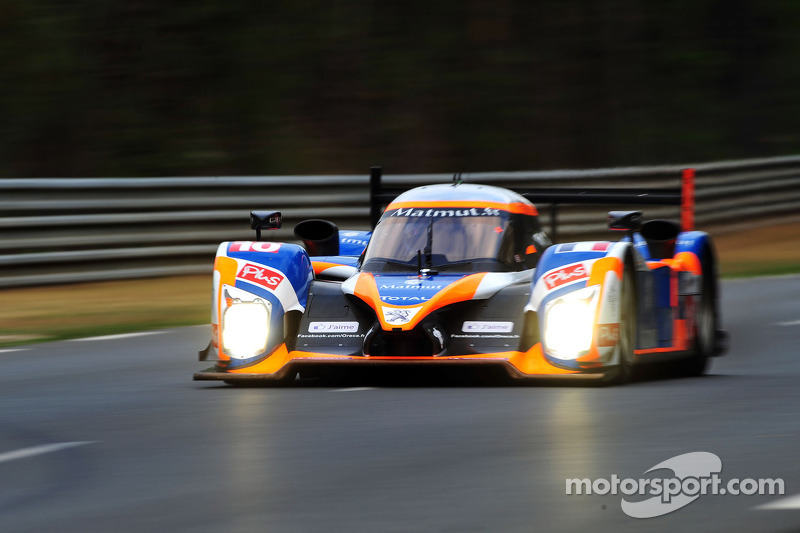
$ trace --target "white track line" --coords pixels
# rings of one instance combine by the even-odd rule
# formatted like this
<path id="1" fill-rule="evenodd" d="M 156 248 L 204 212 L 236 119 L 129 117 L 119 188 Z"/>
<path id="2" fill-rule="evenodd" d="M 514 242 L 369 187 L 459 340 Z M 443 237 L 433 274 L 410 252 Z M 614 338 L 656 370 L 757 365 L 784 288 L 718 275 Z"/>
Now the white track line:
<path id="1" fill-rule="evenodd" d="M 793 321 L 789 321 L 781 322 L 777 323 L 777 325 L 782 326 L 793 326 L 800 325 L 800 320 L 795 320 Z"/>
<path id="2" fill-rule="evenodd" d="M 6 462 L 58 451 L 70 448 L 94 443 L 96 441 L 87 441 L 83 442 L 68 442 L 43 445 L 26 448 L 3 453 L 0 454 L 0 462 Z"/>
<path id="3" fill-rule="evenodd" d="M 27 348 L 12 348 L 10 349 L 0 349 L 0 354 L 1 354 L 24 351 L 28 351 L 31 349 Z"/>
<path id="4" fill-rule="evenodd" d="M 334 392 L 352 392 L 365 391 L 374 390 L 377 388 L 373 387 L 351 387 L 349 388 L 335 389 L 331 391 Z"/>
<path id="5" fill-rule="evenodd" d="M 797 495 L 789 496 L 764 504 L 754 507 L 755 510 L 785 510 L 800 509 L 800 494 Z"/>
<path id="6" fill-rule="evenodd" d="M 82 338 L 76 339 L 72 339 L 73 342 L 86 342 L 90 341 L 113 340 L 159 334 L 164 333 L 161 331 L 149 331 L 147 332 L 141 332 L 122 334 L 93 337 Z"/>

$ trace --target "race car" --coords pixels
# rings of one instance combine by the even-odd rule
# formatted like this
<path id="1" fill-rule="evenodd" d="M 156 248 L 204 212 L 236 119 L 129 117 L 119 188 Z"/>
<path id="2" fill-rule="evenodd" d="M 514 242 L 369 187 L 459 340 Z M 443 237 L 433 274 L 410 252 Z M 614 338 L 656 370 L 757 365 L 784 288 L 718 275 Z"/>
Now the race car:
<path id="1" fill-rule="evenodd" d="M 210 343 L 199 359 L 216 361 L 213 367 L 195 374 L 195 380 L 220 380 L 232 384 L 254 381 L 289 382 L 333 369 L 369 367 L 429 369 L 467 366 L 478 371 L 501 368 L 510 378 L 595 380 L 612 383 L 629 381 L 637 365 L 674 358 L 687 375 L 703 374 L 709 358 L 723 353 L 725 333 L 719 329 L 718 286 L 713 243 L 708 233 L 692 230 L 694 177 L 686 174 L 678 191 L 610 189 L 552 190 L 515 190 L 454 180 L 398 192 L 381 187 L 381 171 L 373 169 L 371 186 L 373 230 L 340 231 L 334 223 L 317 219 L 300 222 L 293 231 L 303 244 L 261 241 L 261 231 L 282 226 L 280 211 L 253 211 L 250 218 L 257 240 L 220 243 L 214 264 Z M 624 232 L 619 240 L 557 243 L 542 229 L 537 204 L 604 202 L 618 205 L 676 203 L 682 206 L 682 224 L 662 219 L 644 221 L 641 211 L 610 211 L 608 229 Z"/>

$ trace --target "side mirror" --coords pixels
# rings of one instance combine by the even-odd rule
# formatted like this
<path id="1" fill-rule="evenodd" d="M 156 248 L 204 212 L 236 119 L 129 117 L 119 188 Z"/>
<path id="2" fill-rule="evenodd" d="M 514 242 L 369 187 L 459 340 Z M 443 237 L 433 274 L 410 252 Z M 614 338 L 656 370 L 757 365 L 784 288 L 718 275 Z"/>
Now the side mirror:
<path id="1" fill-rule="evenodd" d="M 250 214 L 250 227 L 256 231 L 256 239 L 260 241 L 261 239 L 261 229 L 280 229 L 282 225 L 282 216 L 280 211 L 252 211 Z"/>
<path id="2" fill-rule="evenodd" d="M 630 232 L 637 231 L 642 227 L 642 211 L 610 211 L 608 214 L 608 229 L 616 231 L 628 231 Z"/>

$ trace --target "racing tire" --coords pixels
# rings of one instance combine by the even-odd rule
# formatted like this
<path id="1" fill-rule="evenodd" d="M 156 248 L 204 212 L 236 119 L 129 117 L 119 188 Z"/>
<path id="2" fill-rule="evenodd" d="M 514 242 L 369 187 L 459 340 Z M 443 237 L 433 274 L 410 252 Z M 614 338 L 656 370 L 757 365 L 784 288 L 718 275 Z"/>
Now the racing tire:
<path id="1" fill-rule="evenodd" d="M 706 258 L 702 263 L 703 283 L 696 318 L 696 328 L 693 353 L 690 357 L 680 362 L 680 368 L 681 374 L 690 377 L 703 375 L 707 369 L 710 357 L 715 354 L 718 319 L 716 307 L 716 278 L 715 265 L 708 252 Z"/>
<path id="2" fill-rule="evenodd" d="M 635 376 L 635 350 L 637 334 L 637 320 L 638 314 L 636 288 L 636 273 L 631 258 L 626 258 L 624 267 L 621 291 L 620 327 L 620 333 L 618 346 L 619 356 L 619 363 L 610 384 L 622 384 L 632 381 Z"/>

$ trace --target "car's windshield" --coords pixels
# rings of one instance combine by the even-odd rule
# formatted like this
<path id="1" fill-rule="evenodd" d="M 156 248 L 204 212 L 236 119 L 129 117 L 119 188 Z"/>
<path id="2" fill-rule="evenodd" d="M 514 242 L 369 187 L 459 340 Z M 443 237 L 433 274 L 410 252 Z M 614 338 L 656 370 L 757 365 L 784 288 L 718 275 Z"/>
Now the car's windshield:
<path id="1" fill-rule="evenodd" d="M 411 216 L 403 216 L 404 211 L 399 210 L 384 218 L 376 228 L 365 254 L 363 268 L 367 271 L 413 271 L 420 266 L 439 270 L 462 271 L 505 270 L 512 255 L 513 241 L 507 213 L 494 209 L 492 214 L 477 210 L 464 210 L 472 214 L 467 216 L 450 215 L 454 210 L 406 210 Z"/>

